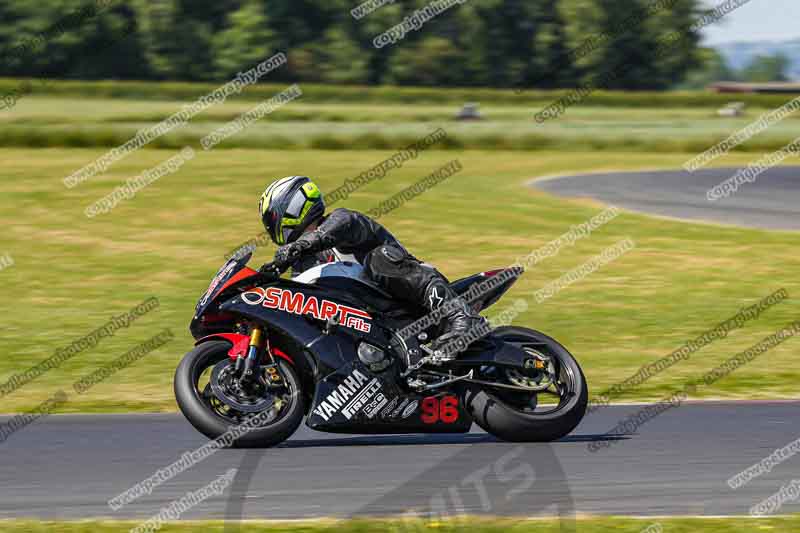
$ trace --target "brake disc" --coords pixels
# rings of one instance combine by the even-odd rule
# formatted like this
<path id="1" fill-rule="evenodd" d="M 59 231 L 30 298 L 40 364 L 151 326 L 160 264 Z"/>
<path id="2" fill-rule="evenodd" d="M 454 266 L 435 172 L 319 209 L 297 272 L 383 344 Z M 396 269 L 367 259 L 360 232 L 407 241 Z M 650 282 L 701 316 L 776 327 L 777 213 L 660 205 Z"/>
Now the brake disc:
<path id="1" fill-rule="evenodd" d="M 233 363 L 227 359 L 221 361 L 214 366 L 209 381 L 213 394 L 221 401 L 227 405 L 241 412 L 249 413 L 262 412 L 272 408 L 275 402 L 273 395 L 257 396 L 244 391 L 239 384 L 237 379 L 233 372 Z"/>

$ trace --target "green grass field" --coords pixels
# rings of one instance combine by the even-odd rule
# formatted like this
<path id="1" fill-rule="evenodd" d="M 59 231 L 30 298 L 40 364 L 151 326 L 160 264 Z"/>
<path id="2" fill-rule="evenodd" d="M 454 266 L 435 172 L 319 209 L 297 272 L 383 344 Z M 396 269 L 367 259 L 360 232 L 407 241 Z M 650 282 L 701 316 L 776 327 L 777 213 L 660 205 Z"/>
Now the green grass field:
<path id="1" fill-rule="evenodd" d="M 423 532 L 454 533 L 465 531 L 473 533 L 556 533 L 562 530 L 558 521 L 473 518 L 464 518 L 455 520 L 437 521 L 361 520 L 336 522 L 332 521 L 269 523 L 249 521 L 241 528 L 249 533 L 277 533 L 287 531 L 303 533 L 341 533 L 394 532 L 419 533 Z M 651 526 L 670 533 L 693 533 L 699 530 L 709 533 L 737 533 L 741 531 L 780 533 L 794 533 L 800 528 L 800 517 L 761 519 L 675 518 L 634 519 L 610 517 L 606 518 L 579 518 L 576 524 L 577 531 L 584 533 L 604 533 L 610 531 L 618 533 L 638 533 Z M 114 522 L 92 521 L 68 522 L 0 521 L 3 531 L 10 533 L 37 533 L 55 531 L 62 533 L 107 533 L 126 532 L 138 524 L 134 522 Z M 225 531 L 224 522 L 184 522 L 165 524 L 159 531 L 166 533 L 186 533 L 200 530 L 211 533 Z"/>
<path id="2" fill-rule="evenodd" d="M 0 382 L 46 358 L 149 296 L 160 298 L 160 308 L 3 398 L 5 412 L 31 409 L 61 388 L 70 394 L 60 411 L 175 411 L 170 379 L 179 358 L 193 346 L 187 328 L 195 303 L 230 249 L 261 231 L 256 205 L 259 194 L 272 178 L 298 172 L 314 176 L 327 191 L 383 160 L 391 151 L 253 150 L 214 150 L 200 153 L 177 173 L 163 177 L 108 213 L 88 220 L 83 209 L 136 174 L 174 156 L 175 150 L 141 150 L 111 167 L 107 173 L 67 190 L 60 180 L 104 152 L 96 149 L 0 149 L 2 165 L 0 222 L 6 230 L 0 237 L 0 255 L 11 255 L 15 265 L 1 270 L 3 328 Z M 798 232 L 772 232 L 666 220 L 626 212 L 588 237 L 535 266 L 518 282 L 508 298 L 529 298 L 530 309 L 514 321 L 549 333 L 570 348 L 580 360 L 595 393 L 636 372 L 640 365 L 661 357 L 776 290 L 785 287 L 791 298 L 618 399 L 657 399 L 799 317 Z M 455 157 L 461 161 L 464 171 L 381 219 L 415 254 L 439 266 L 451 278 L 509 264 L 598 213 L 603 206 L 551 197 L 524 185 L 531 178 L 558 173 L 647 168 L 677 168 L 693 153 L 560 152 L 472 151 L 430 151 L 358 191 L 340 205 L 367 210 Z M 797 398 L 797 340 L 792 339 L 697 395 L 704 398 Z M 176 339 L 81 395 L 74 394 L 70 385 L 166 327 L 173 329 Z M 626 236 L 637 244 L 634 250 L 536 306 L 532 293 Z M 718 162 L 727 165 L 746 164 L 754 155 L 736 154 Z M 254 264 L 270 259 L 272 247 L 258 249 Z"/>

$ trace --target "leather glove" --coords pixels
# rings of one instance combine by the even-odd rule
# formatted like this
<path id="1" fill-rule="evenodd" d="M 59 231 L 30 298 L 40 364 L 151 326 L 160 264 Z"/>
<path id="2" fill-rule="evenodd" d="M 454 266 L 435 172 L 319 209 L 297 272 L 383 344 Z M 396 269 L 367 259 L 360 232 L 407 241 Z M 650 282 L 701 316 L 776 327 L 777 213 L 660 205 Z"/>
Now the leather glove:
<path id="1" fill-rule="evenodd" d="M 280 277 L 282 272 L 277 268 L 273 262 L 263 264 L 259 270 L 259 273 L 266 275 L 270 277 L 276 277 L 274 278 Z"/>
<path id="2" fill-rule="evenodd" d="M 282 272 L 286 271 L 289 268 L 299 259 L 302 254 L 301 247 L 294 243 L 290 243 L 279 248 L 276 252 L 273 261 L 275 267 Z"/>

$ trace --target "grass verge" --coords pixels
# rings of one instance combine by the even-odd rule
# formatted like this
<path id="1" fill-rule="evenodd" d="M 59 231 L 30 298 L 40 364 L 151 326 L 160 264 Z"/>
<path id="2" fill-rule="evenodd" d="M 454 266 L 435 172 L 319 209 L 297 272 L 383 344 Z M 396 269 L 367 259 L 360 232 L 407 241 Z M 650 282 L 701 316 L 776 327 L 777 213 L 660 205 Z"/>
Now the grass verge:
<path id="1" fill-rule="evenodd" d="M 304 94 L 300 99 L 280 108 L 219 145 L 218 149 L 246 148 L 351 150 L 372 149 L 389 149 L 410 144 L 441 126 L 449 136 L 432 148 L 445 150 L 464 149 L 530 151 L 567 151 L 620 150 L 650 153 L 679 152 L 701 152 L 727 138 L 731 133 L 752 123 L 764 112 L 764 108 L 749 108 L 743 116 L 732 118 L 717 117 L 715 107 L 603 107 L 598 103 L 572 108 L 558 119 L 539 124 L 532 118 L 540 105 L 528 102 L 511 104 L 489 100 L 482 108 L 483 121 L 458 122 L 454 118 L 461 104 L 429 104 L 405 105 L 397 103 L 320 103 Z M 186 101 L 172 100 L 152 101 L 56 96 L 32 96 L 19 101 L 13 109 L 0 112 L 0 147 L 103 147 L 110 148 L 122 145 L 142 130 L 166 119 L 180 110 Z M 197 145 L 204 136 L 232 121 L 254 107 L 250 101 L 232 98 L 197 115 L 190 122 L 153 141 L 151 147 L 176 149 L 188 144 Z M 753 139 L 734 147 L 735 151 L 757 153 L 783 148 L 796 137 L 798 117 L 790 116 Z"/>
<path id="2" fill-rule="evenodd" d="M 437 521 L 389 520 L 370 520 L 273 522 L 243 521 L 243 529 L 250 533 L 276 533 L 286 531 L 297 533 L 362 533 L 375 531 L 416 533 L 426 531 L 444 533 L 466 532 L 477 533 L 556 533 L 562 531 L 558 521 L 545 519 L 521 520 L 502 518 L 495 519 L 469 518 Z M 669 518 L 635 519 L 614 517 L 600 518 L 579 518 L 575 529 L 581 533 L 605 533 L 611 531 L 619 533 L 640 533 L 650 527 L 652 532 L 687 533 L 701 532 L 708 533 L 737 533 L 741 531 L 780 533 L 793 533 L 800 529 L 800 516 L 763 519 L 729 518 Z M 109 533 L 126 532 L 138 524 L 133 522 L 88 521 L 0 521 L 4 533 L 39 533 L 55 531 L 62 533 Z M 201 531 L 211 533 L 225 531 L 223 521 L 188 521 L 165 524 L 159 531 L 163 533 L 177 533 Z"/>

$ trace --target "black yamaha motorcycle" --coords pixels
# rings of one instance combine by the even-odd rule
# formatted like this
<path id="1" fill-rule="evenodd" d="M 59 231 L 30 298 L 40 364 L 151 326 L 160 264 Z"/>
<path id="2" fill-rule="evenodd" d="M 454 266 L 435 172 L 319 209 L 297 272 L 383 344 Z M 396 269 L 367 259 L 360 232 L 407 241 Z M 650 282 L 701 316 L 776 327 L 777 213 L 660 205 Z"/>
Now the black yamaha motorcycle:
<path id="1" fill-rule="evenodd" d="M 569 434 L 585 415 L 588 397 L 586 380 L 575 358 L 557 341 L 537 331 L 519 327 L 500 327 L 478 340 L 454 360 L 442 358 L 425 343 L 436 336 L 436 323 L 406 339 L 397 334 L 412 323 L 426 325 L 423 311 L 404 308 L 364 277 L 360 265 L 343 261 L 319 265 L 291 280 L 267 276 L 247 267 L 251 254 L 229 260 L 219 271 L 197 305 L 190 329 L 197 345 L 181 361 L 174 376 L 174 392 L 181 411 L 196 429 L 213 439 L 237 428 L 249 428 L 235 434 L 234 447 L 259 447 L 275 445 L 291 436 L 305 417 L 309 428 L 327 432 L 369 434 L 432 433 L 468 433 L 473 421 L 490 434 L 507 441 L 551 441 Z M 480 311 L 497 302 L 521 273 L 507 269 L 480 273 L 454 282 L 452 287 Z"/>

